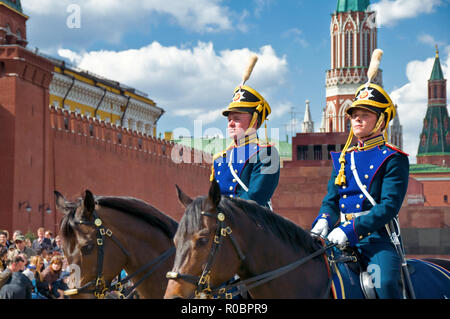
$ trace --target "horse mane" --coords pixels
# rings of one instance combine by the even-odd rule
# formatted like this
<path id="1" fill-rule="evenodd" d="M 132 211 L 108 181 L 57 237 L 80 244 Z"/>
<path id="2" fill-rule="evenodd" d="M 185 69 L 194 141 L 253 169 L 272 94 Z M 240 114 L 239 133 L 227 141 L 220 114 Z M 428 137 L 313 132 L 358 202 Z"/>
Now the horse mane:
<path id="1" fill-rule="evenodd" d="M 173 238 L 177 228 L 178 224 L 175 220 L 144 201 L 131 197 L 98 196 L 100 197 L 96 197 L 96 202 L 101 206 L 121 211 L 144 221 L 154 227 L 161 230 L 168 238 Z M 74 229 L 76 226 L 74 222 L 76 210 L 79 206 L 78 202 L 66 202 L 66 208 L 69 212 L 64 215 L 61 221 L 60 231 L 63 238 L 68 239 L 74 238 L 75 234 Z"/>
<path id="2" fill-rule="evenodd" d="M 225 214 L 227 219 L 230 219 L 234 224 L 238 224 L 240 216 L 239 212 L 247 216 L 258 227 L 268 231 L 275 235 L 275 236 L 295 249 L 302 247 L 308 252 L 312 252 L 318 249 L 319 245 L 317 241 L 306 231 L 288 219 L 279 215 L 251 200 L 246 200 L 238 198 L 229 198 L 223 195 L 217 210 Z M 196 198 L 187 210 L 180 223 L 180 232 L 190 232 L 197 231 L 202 227 L 200 211 L 201 211 L 203 202 L 207 197 L 204 196 Z"/>
<path id="3" fill-rule="evenodd" d="M 96 197 L 96 201 L 98 205 L 118 210 L 142 220 L 159 229 L 170 238 L 173 238 L 179 224 L 173 219 L 160 211 L 151 205 L 141 200 L 131 197 L 124 197 L 102 196 L 100 197 Z"/>
<path id="4" fill-rule="evenodd" d="M 236 210 L 236 207 L 259 227 L 271 232 L 275 236 L 295 249 L 302 247 L 308 252 L 312 252 L 318 250 L 318 242 L 306 231 L 288 219 L 282 216 L 277 214 L 271 210 L 258 204 L 258 203 L 252 200 L 247 200 L 239 198 L 230 198 L 223 196 L 218 207 L 230 212 Z M 234 223 L 238 222 L 239 215 L 235 214 L 226 214 L 227 218 L 231 219 Z"/>

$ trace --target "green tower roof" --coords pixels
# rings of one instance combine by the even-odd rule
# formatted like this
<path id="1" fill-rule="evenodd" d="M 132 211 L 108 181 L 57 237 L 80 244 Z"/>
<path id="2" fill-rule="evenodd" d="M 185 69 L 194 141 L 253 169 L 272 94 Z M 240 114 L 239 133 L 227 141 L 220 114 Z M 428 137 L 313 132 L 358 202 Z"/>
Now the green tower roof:
<path id="1" fill-rule="evenodd" d="M 369 5 L 370 5 L 370 1 L 368 0 L 338 0 L 337 5 L 336 12 L 358 11 L 366 11 Z"/>
<path id="2" fill-rule="evenodd" d="M 436 56 L 433 67 L 430 79 L 429 79 L 430 81 L 439 80 L 443 80 L 444 78 L 443 73 L 440 62 L 439 56 L 439 52 L 437 46 L 436 47 Z"/>
<path id="3" fill-rule="evenodd" d="M 3 3 L 17 11 L 21 13 L 23 13 L 22 7 L 21 5 L 21 1 L 19 0 L 0 0 L 0 3 Z"/>

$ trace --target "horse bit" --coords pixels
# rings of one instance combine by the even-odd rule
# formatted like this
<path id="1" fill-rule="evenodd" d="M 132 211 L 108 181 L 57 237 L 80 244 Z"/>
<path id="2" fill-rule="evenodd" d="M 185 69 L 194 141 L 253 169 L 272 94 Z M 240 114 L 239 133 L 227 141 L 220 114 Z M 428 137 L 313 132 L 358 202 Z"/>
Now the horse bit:
<path id="1" fill-rule="evenodd" d="M 196 276 L 188 274 L 183 274 L 172 271 L 170 271 L 166 274 L 166 278 L 171 279 L 181 279 L 196 285 L 195 297 L 199 297 L 203 294 L 208 296 L 212 296 L 212 293 L 217 290 L 220 297 L 224 295 L 226 299 L 232 299 L 232 293 L 226 293 L 226 287 L 218 289 L 211 289 L 210 284 L 210 274 L 216 254 L 222 243 L 222 238 L 228 236 L 230 239 L 233 246 L 241 261 L 244 261 L 246 258 L 235 239 L 232 235 L 232 231 L 230 227 L 225 224 L 225 216 L 222 212 L 215 215 L 202 211 L 201 214 L 202 215 L 218 219 L 217 220 L 217 226 L 209 256 L 206 264 L 200 276 Z"/>
<path id="2" fill-rule="evenodd" d="M 112 231 L 104 226 L 95 209 L 93 212 L 94 221 L 82 220 L 75 221 L 77 224 L 82 225 L 94 226 L 96 230 L 96 243 L 98 248 L 97 261 L 97 278 L 78 288 L 65 290 L 63 294 L 69 296 L 88 291 L 87 288 L 95 283 L 95 287 L 94 290 L 90 290 L 97 299 L 104 299 L 107 292 L 113 290 L 118 291 L 120 295 L 120 298 L 125 299 L 131 295 L 132 291 L 155 270 L 157 266 L 168 258 L 175 251 L 174 246 L 153 260 L 139 268 L 136 272 L 117 281 L 114 285 L 115 289 L 111 289 L 112 285 L 108 287 L 103 276 L 104 245 L 105 241 L 105 235 L 111 238 L 117 246 L 121 249 L 125 256 L 129 258 L 130 254 L 127 250 L 113 234 Z M 132 286 L 127 296 L 124 296 L 122 292 L 123 288 L 123 284 L 142 271 L 153 265 L 155 264 L 139 281 Z"/>

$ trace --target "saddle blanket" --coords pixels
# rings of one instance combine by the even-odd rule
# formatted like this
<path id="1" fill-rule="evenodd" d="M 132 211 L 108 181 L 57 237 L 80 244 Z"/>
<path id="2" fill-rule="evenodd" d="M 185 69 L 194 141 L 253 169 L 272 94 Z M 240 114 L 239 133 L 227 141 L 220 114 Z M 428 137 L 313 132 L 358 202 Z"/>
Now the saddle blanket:
<path id="1" fill-rule="evenodd" d="M 450 298 L 450 272 L 446 269 L 432 262 L 418 259 L 407 259 L 407 262 L 414 291 L 417 299 L 446 299 Z M 361 287 L 359 274 L 352 270 L 346 262 L 337 262 L 329 264 L 332 268 L 332 294 L 335 299 L 364 299 L 365 297 Z M 341 255 L 341 250 L 334 248 L 329 251 L 329 259 L 333 260 Z"/>

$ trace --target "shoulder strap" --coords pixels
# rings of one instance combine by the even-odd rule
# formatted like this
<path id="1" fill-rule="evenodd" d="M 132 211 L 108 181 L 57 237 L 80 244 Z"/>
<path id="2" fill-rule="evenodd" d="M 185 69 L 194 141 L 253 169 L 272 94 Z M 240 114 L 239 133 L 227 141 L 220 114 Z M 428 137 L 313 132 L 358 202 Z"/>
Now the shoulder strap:
<path id="1" fill-rule="evenodd" d="M 375 200 L 373 198 L 369 193 L 366 188 L 364 188 L 361 182 L 357 172 L 354 157 L 354 153 L 356 152 L 351 152 L 351 169 L 354 177 L 357 184 L 360 189 L 368 199 L 374 207 L 377 204 Z"/>
<path id="2" fill-rule="evenodd" d="M 229 163 L 228 165 L 231 173 L 234 178 L 246 192 L 248 192 L 248 188 L 237 175 L 232 165 L 233 154 L 234 150 L 231 150 L 230 154 L 230 158 Z"/>

